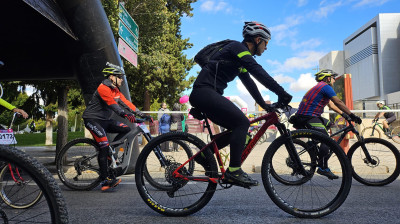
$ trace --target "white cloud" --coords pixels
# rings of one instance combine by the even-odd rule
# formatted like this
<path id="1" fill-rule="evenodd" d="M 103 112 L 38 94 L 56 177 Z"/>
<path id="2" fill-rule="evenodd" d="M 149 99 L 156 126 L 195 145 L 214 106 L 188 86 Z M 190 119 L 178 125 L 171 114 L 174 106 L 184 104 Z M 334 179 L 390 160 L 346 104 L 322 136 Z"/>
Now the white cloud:
<path id="1" fill-rule="evenodd" d="M 270 95 L 266 95 L 263 97 L 264 101 L 266 101 L 270 100 Z"/>
<path id="2" fill-rule="evenodd" d="M 278 74 L 278 75 L 273 76 L 273 79 L 277 81 L 280 84 L 286 83 L 290 83 L 295 81 L 295 79 L 289 76 L 286 76 L 282 74 Z"/>
<path id="3" fill-rule="evenodd" d="M 298 0 L 297 2 L 297 6 L 300 7 L 301 7 L 307 4 L 308 2 L 308 0 Z"/>
<path id="4" fill-rule="evenodd" d="M 308 20 L 316 21 L 317 22 L 324 18 L 326 18 L 340 7 L 347 3 L 342 0 L 341 1 L 337 1 L 333 3 L 327 3 L 327 1 L 321 1 L 318 9 L 312 11 L 305 15 L 293 15 L 285 18 L 284 23 L 274 26 L 270 27 L 272 34 L 272 39 L 279 45 L 288 45 L 285 41 L 286 39 L 295 43 L 290 45 L 295 49 L 300 46 L 304 46 L 306 45 L 296 44 L 297 37 L 298 35 L 297 26 L 304 23 Z M 307 4 L 307 0 L 298 0 L 297 4 L 299 7 Z M 377 0 L 361 0 L 364 1 L 379 1 Z M 318 46 L 321 43 L 314 43 Z M 379 0 L 382 1 L 388 1 L 386 0 Z"/>
<path id="5" fill-rule="evenodd" d="M 271 33 L 272 33 L 272 37 L 278 44 L 282 44 L 282 41 L 287 38 L 290 38 L 296 36 L 297 32 L 298 31 L 294 28 L 303 22 L 303 17 L 301 16 L 294 15 L 289 17 L 285 18 L 285 22 L 282 24 L 278 24 L 280 25 L 270 27 Z"/>
<path id="6" fill-rule="evenodd" d="M 201 11 L 207 12 L 211 12 L 215 13 L 221 11 L 222 11 L 226 13 L 231 13 L 233 10 L 231 6 L 226 2 L 225 1 L 207 0 L 202 3 L 200 7 Z"/>
<path id="7" fill-rule="evenodd" d="M 277 61 L 267 60 L 267 63 L 271 65 L 276 68 L 273 71 L 273 73 L 279 73 L 292 72 L 293 70 L 302 69 L 308 69 L 318 65 L 319 61 L 319 59 L 325 55 L 326 54 L 325 52 L 311 51 L 302 51 L 304 52 L 300 52 L 297 56 L 286 59 L 285 62 L 281 63 Z"/>
<path id="8" fill-rule="evenodd" d="M 297 92 L 300 91 L 307 91 L 311 88 L 316 85 L 317 81 L 316 83 L 315 79 L 311 73 L 304 73 L 306 74 L 301 74 L 298 80 L 297 81 L 290 84 L 290 90 Z"/>
<path id="9" fill-rule="evenodd" d="M 313 11 L 309 14 L 308 13 L 308 17 L 316 21 L 317 21 L 323 18 L 327 18 L 329 14 L 331 14 L 338 8 L 344 4 L 343 1 L 339 1 L 331 4 L 325 5 L 325 1 L 322 1 L 319 8 L 318 9 Z M 322 6 L 323 5 L 325 6 Z"/>
<path id="10" fill-rule="evenodd" d="M 313 38 L 312 39 L 300 42 L 301 43 L 297 43 L 297 41 L 293 41 L 291 45 L 291 48 L 294 50 L 296 50 L 300 48 L 306 48 L 310 49 L 315 48 L 321 45 L 321 41 L 319 39 Z"/>
<path id="11" fill-rule="evenodd" d="M 390 0 L 361 0 L 361 1 L 354 5 L 354 7 L 360 7 L 369 5 L 370 6 L 379 6 L 384 4 Z"/>
<path id="12" fill-rule="evenodd" d="M 250 95 L 250 94 L 244 85 L 241 81 L 240 79 L 236 79 L 236 86 L 239 91 L 242 95 Z M 263 92 L 270 91 L 255 79 L 251 76 L 250 76 L 256 84 L 258 89 L 261 92 Z"/>

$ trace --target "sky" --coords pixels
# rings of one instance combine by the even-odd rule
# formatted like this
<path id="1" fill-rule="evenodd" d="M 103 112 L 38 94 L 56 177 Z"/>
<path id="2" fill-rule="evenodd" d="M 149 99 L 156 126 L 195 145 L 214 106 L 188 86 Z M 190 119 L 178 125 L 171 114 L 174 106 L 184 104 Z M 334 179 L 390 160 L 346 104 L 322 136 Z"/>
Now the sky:
<path id="1" fill-rule="evenodd" d="M 263 56 L 256 56 L 256 61 L 289 93 L 294 96 L 292 102 L 299 102 L 308 89 L 315 85 L 314 75 L 317 71 L 319 59 L 331 51 L 343 51 L 343 41 L 361 27 L 380 13 L 400 13 L 400 0 L 280 0 L 199 0 L 192 4 L 193 17 L 182 17 L 181 35 L 189 40 L 194 46 L 184 52 L 188 58 L 193 58 L 198 51 L 208 44 L 226 39 L 242 41 L 242 29 L 245 21 L 258 21 L 269 27 L 272 37 Z M 240 96 L 248 105 L 248 110 L 254 110 L 254 101 L 240 80 L 236 77 L 225 90 L 224 96 Z M 277 101 L 277 96 L 257 82 L 260 91 L 265 100 Z M 190 70 L 189 75 L 196 76 L 200 68 L 197 64 Z M 191 90 L 184 92 L 189 95 Z"/>

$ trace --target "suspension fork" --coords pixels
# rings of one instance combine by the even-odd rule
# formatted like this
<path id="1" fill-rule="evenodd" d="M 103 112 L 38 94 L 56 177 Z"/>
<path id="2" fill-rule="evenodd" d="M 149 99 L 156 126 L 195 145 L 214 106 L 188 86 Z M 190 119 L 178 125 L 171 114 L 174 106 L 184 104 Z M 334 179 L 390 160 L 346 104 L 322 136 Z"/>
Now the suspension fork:
<path id="1" fill-rule="evenodd" d="M 153 150 L 153 151 L 158 159 L 160 163 L 161 166 L 164 167 L 168 165 L 168 161 L 167 160 L 163 154 L 161 150 L 160 146 L 156 146 Z M 149 143 L 152 138 L 152 137 L 150 133 L 144 133 L 143 131 L 143 135 Z"/>
<path id="2" fill-rule="evenodd" d="M 293 161 L 295 165 L 297 170 L 301 172 L 299 173 L 307 177 L 309 174 L 310 173 L 306 171 L 303 165 L 297 152 L 292 139 L 290 130 L 286 129 L 283 125 L 284 124 L 277 123 L 279 124 L 275 124 L 275 125 L 278 129 L 281 135 L 284 136 L 285 140 L 285 145 L 291 160 Z"/>
<path id="3" fill-rule="evenodd" d="M 12 179 L 17 183 L 21 182 L 19 181 L 20 180 L 23 181 L 24 181 L 19 172 L 18 167 L 15 167 L 15 172 L 17 175 L 19 179 L 19 180 L 18 181 L 15 175 L 14 174 L 13 168 L 10 162 L 8 165 L 8 169 L 9 168 Z"/>
<path id="4" fill-rule="evenodd" d="M 358 141 L 359 142 L 361 143 L 361 147 L 365 155 L 367 161 L 373 165 L 376 165 L 377 163 L 377 161 L 373 159 L 372 158 L 369 153 L 369 152 L 366 147 L 365 145 L 365 141 L 363 137 L 358 134 L 358 133 L 359 132 L 355 133 L 357 137 Z"/>

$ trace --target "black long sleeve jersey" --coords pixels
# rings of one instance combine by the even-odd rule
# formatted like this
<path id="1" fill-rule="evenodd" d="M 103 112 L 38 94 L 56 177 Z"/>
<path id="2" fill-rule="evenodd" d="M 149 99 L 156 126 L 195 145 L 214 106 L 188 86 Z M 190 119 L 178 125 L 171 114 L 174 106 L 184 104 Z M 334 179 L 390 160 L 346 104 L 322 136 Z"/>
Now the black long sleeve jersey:
<path id="1" fill-rule="evenodd" d="M 207 65 L 202 69 L 195 82 L 193 88 L 201 88 L 205 87 L 212 88 L 222 95 L 228 83 L 233 80 L 238 76 L 247 89 L 258 104 L 263 107 L 265 103 L 254 81 L 250 78 L 250 74 L 263 85 L 279 96 L 284 90 L 255 60 L 251 54 L 247 45 L 243 42 L 234 41 L 225 46 L 213 56 Z"/>

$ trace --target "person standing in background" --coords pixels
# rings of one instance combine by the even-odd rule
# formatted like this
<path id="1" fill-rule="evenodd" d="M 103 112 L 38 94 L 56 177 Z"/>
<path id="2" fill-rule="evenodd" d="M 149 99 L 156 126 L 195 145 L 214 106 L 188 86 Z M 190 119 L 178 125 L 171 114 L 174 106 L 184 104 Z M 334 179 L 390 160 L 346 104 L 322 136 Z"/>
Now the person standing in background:
<path id="1" fill-rule="evenodd" d="M 164 102 L 161 103 L 161 108 L 159 110 L 157 119 L 159 122 L 163 114 L 168 112 L 171 111 L 167 108 L 167 104 Z"/>

